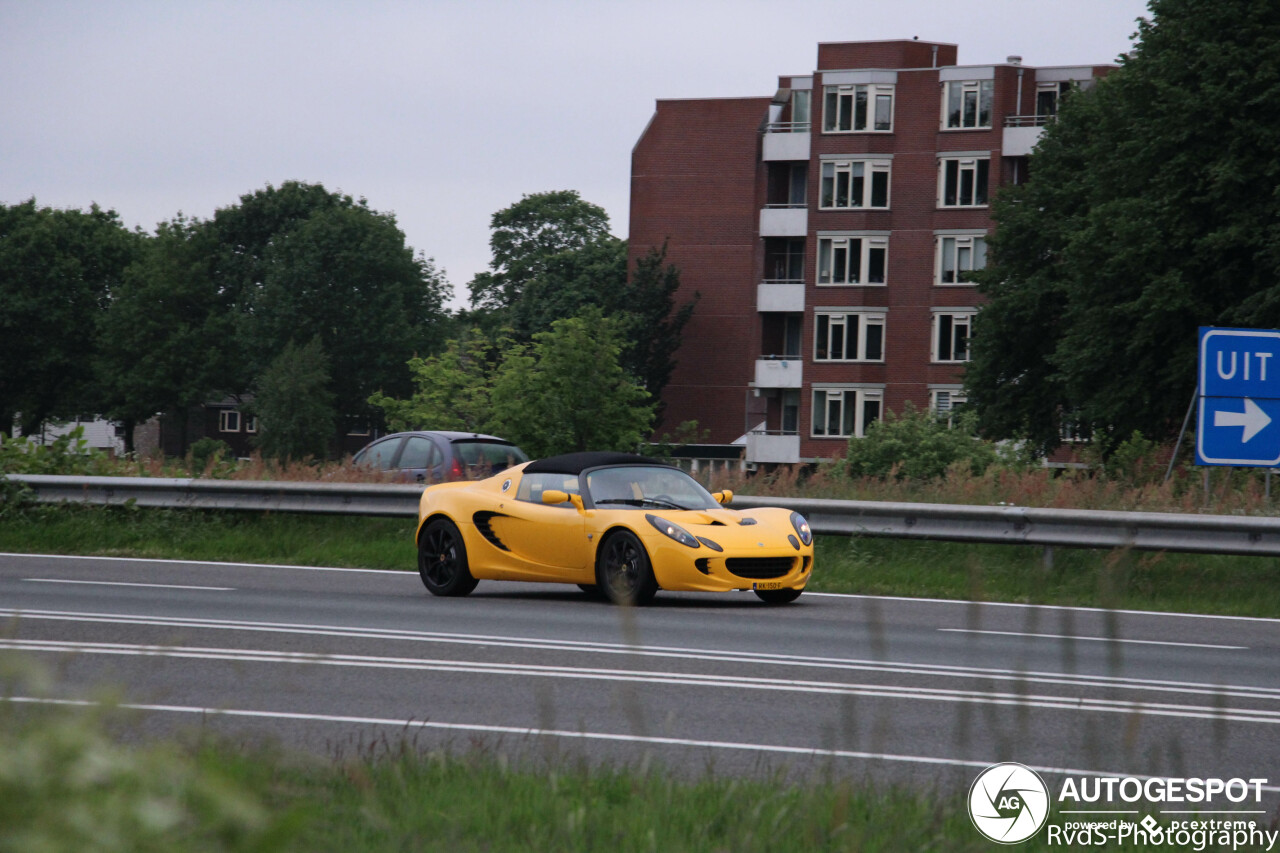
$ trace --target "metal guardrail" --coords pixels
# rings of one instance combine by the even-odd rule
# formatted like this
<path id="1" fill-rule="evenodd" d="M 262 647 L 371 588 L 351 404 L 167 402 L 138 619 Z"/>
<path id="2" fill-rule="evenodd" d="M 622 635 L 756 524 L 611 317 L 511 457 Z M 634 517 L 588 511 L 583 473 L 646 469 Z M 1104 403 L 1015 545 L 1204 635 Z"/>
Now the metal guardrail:
<path id="1" fill-rule="evenodd" d="M 740 510 L 778 505 L 804 514 L 815 533 L 1051 547 L 1121 548 L 1280 557 L 1280 518 L 1159 513 L 735 496 L 731 506 Z M 36 475 L 9 475 L 8 480 L 26 484 L 41 502 L 79 502 L 120 506 L 132 500 L 137 506 L 405 517 L 415 517 L 422 488 L 418 485 L 317 483 Z"/>
<path id="2" fill-rule="evenodd" d="M 175 478 L 84 477 L 54 475 L 8 475 L 7 480 L 26 484 L 41 502 L 79 502 L 103 505 L 123 505 L 131 501 L 142 507 L 238 510 L 306 513 L 412 517 L 416 515 L 422 486 L 409 484 L 366 484 L 185 479 Z"/>

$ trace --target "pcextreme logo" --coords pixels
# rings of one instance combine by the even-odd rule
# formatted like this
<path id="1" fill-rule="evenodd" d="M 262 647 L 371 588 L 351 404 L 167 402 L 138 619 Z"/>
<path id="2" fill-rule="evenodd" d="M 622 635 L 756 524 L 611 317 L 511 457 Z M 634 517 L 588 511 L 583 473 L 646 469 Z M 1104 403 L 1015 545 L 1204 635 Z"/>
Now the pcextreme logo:
<path id="1" fill-rule="evenodd" d="M 1015 844 L 1031 838 L 1044 826 L 1050 812 L 1050 798 L 1047 786 L 1037 773 L 1024 765 L 1010 762 L 993 765 L 980 773 L 971 786 L 968 802 L 969 814 L 976 829 L 987 838 L 1000 844 Z"/>

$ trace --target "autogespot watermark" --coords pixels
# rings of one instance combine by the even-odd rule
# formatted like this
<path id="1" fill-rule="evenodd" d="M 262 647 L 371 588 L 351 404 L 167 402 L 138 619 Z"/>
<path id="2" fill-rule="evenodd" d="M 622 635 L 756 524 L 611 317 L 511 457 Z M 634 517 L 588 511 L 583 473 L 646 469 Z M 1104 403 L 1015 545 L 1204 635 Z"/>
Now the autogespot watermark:
<path id="1" fill-rule="evenodd" d="M 1013 845 L 1029 840 L 1045 829 L 1047 844 L 1075 848 L 1121 843 L 1202 851 L 1211 846 L 1221 849 L 1276 849 L 1280 832 L 1261 823 L 1268 813 L 1262 802 L 1267 779 L 1178 778 L 1102 776 L 1067 776 L 1054 795 L 1039 774 L 1022 764 L 1007 762 L 990 766 L 977 776 L 969 790 L 968 809 L 973 825 L 985 837 L 1000 844 Z M 1051 811 L 1058 817 L 1050 822 Z"/>

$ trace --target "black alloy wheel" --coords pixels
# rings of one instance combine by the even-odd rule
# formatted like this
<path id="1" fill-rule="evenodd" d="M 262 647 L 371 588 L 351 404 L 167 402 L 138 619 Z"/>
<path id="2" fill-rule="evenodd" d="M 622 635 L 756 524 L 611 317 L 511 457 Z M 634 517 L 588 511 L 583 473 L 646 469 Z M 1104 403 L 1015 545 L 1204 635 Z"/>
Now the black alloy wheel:
<path id="1" fill-rule="evenodd" d="M 621 605 L 643 605 L 652 600 L 658 588 L 647 553 L 637 536 L 628 530 L 619 530 L 611 535 L 603 542 L 597 555 L 596 566 L 597 587 L 611 602 Z"/>
<path id="2" fill-rule="evenodd" d="M 452 522 L 444 518 L 437 518 L 428 523 L 419 539 L 419 570 L 423 583 L 432 595 L 450 597 L 465 596 L 474 590 L 478 583 L 469 571 L 465 546 L 460 531 Z"/>

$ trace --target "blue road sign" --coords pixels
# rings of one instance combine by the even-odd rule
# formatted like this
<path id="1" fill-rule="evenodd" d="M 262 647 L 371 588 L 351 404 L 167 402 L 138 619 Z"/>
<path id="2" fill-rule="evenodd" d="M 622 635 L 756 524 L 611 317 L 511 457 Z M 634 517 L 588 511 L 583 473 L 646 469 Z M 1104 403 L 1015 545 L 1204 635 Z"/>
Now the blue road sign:
<path id="1" fill-rule="evenodd" d="M 1200 331 L 1199 362 L 1199 410 L 1195 461 L 1200 465 L 1213 465 L 1274 467 L 1280 465 L 1280 330 L 1233 329 L 1202 327 Z"/>

